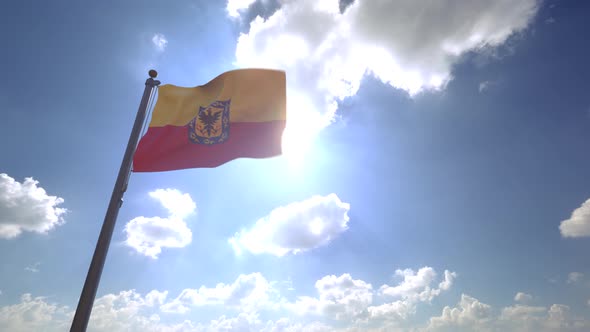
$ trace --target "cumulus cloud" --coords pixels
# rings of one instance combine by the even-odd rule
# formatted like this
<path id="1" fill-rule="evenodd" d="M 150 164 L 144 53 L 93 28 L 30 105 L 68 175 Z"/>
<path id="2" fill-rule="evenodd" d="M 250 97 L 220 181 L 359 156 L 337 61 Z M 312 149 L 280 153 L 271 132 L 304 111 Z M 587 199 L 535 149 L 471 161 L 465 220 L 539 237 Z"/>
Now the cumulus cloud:
<path id="1" fill-rule="evenodd" d="M 573 272 L 569 273 L 566 281 L 568 284 L 575 283 L 576 283 L 582 280 L 584 276 L 584 274 L 580 272 Z"/>
<path id="2" fill-rule="evenodd" d="M 233 18 L 237 18 L 240 17 L 240 12 L 244 11 L 246 9 L 252 4 L 256 2 L 256 0 L 228 0 L 227 2 L 226 9 L 229 16 Z"/>
<path id="3" fill-rule="evenodd" d="M 289 308 L 300 315 L 309 313 L 328 316 L 339 320 L 350 319 L 357 317 L 366 311 L 368 306 L 372 303 L 373 297 L 372 285 L 362 280 L 355 280 L 348 274 L 344 274 L 338 277 L 333 275 L 326 276 L 316 282 L 315 286 L 319 296 L 317 298 L 306 296 L 301 296 L 295 303 L 287 305 Z"/>
<path id="4" fill-rule="evenodd" d="M 515 295 L 514 300 L 514 301 L 522 303 L 527 303 L 531 301 L 532 299 L 532 295 L 526 293 L 520 292 L 519 292 Z"/>
<path id="5" fill-rule="evenodd" d="M 238 307 L 245 311 L 251 311 L 269 303 L 274 291 L 268 281 L 259 273 L 254 273 L 250 274 L 242 274 L 231 284 L 218 283 L 214 288 L 203 286 L 197 289 L 185 289 L 174 299 L 161 306 L 162 312 L 184 313 L 188 312 L 190 308 L 195 306 L 216 305 L 222 305 L 225 307 Z"/>
<path id="6" fill-rule="evenodd" d="M 452 77 L 452 68 L 466 52 L 491 49 L 504 43 L 508 37 L 526 28 L 537 12 L 539 5 L 538 0 L 484 0 L 461 2 L 448 0 L 440 1 L 425 1 L 403 0 L 387 1 L 355 0 L 341 13 L 339 0 L 301 0 L 297 1 L 281 1 L 279 9 L 266 19 L 258 16 L 251 21 L 248 31 L 240 35 L 236 49 L 236 65 L 240 67 L 268 67 L 286 70 L 288 83 L 288 108 L 298 110 L 288 114 L 288 126 L 284 135 L 296 135 L 299 140 L 316 132 L 333 121 L 338 101 L 356 94 L 364 75 L 371 75 L 393 87 L 404 90 L 413 95 L 426 89 L 441 89 Z M 231 0 L 228 5 L 238 3 Z"/>
<path id="7" fill-rule="evenodd" d="M 514 321 L 516 320 L 521 321 L 529 319 L 529 321 L 532 317 L 537 318 L 547 312 L 547 308 L 539 306 L 532 306 L 517 304 L 517 305 L 506 307 L 502 309 L 500 319 L 508 321 Z"/>
<path id="8" fill-rule="evenodd" d="M 400 284 L 393 286 L 385 285 L 381 286 L 379 290 L 381 294 L 393 297 L 398 297 L 404 299 L 408 299 L 415 301 L 429 302 L 443 291 L 450 289 L 457 275 L 455 272 L 451 272 L 447 270 L 444 271 L 444 278 L 438 285 L 438 287 L 432 287 L 432 284 L 437 276 L 436 271 L 430 267 L 424 267 L 415 272 L 411 269 L 400 270 L 396 270 L 395 275 L 403 278 Z"/>
<path id="9" fill-rule="evenodd" d="M 162 206 L 169 212 L 170 217 L 181 218 L 187 217 L 196 211 L 196 204 L 188 193 L 182 193 L 175 189 L 158 189 L 154 191 L 149 193 L 149 196 L 159 201 Z"/>
<path id="10" fill-rule="evenodd" d="M 47 331 L 49 332 L 66 330 L 67 326 L 65 318 L 66 318 L 67 306 L 61 306 L 47 302 L 45 297 L 33 297 L 28 293 L 21 296 L 20 303 L 0 307 L 0 330 L 5 331 L 31 331 Z"/>
<path id="11" fill-rule="evenodd" d="M 138 332 L 202 332 L 225 331 L 297 332 L 410 331 L 508 331 L 533 332 L 553 331 L 574 332 L 589 331 L 590 321 L 576 315 L 568 305 L 554 304 L 546 306 L 531 306 L 520 304 L 504 307 L 494 307 L 466 294 L 461 295 L 459 302 L 453 306 L 445 306 L 439 316 L 428 317 L 417 313 L 416 301 L 428 302 L 429 296 L 419 295 L 430 289 L 447 289 L 454 283 L 450 281 L 451 271 L 439 280 L 425 266 L 426 272 L 399 270 L 402 280 L 391 288 L 397 288 L 395 295 L 398 299 L 393 302 L 378 303 L 380 295 L 388 299 L 392 297 L 372 288 L 370 283 L 352 277 L 346 273 L 339 276 L 329 275 L 318 280 L 315 285 L 318 297 L 299 296 L 294 302 L 287 302 L 273 287 L 274 282 L 269 281 L 259 273 L 239 275 L 232 284 L 220 283 L 213 287 L 202 286 L 195 289 L 186 289 L 170 300 L 167 291 L 152 290 L 145 295 L 133 289 L 104 295 L 96 299 L 89 325 L 89 332 L 123 331 Z M 47 298 L 24 294 L 18 303 L 0 306 L 0 331 L 63 331 L 68 329 L 73 315 L 73 308 L 49 302 Z M 199 307 L 199 315 L 172 315 L 168 305 L 175 302 L 187 308 L 186 312 L 192 307 Z M 223 309 L 225 315 L 217 316 L 215 309 Z"/>
<path id="12" fill-rule="evenodd" d="M 267 216 L 258 220 L 252 228 L 241 231 L 228 240 L 238 255 L 244 249 L 254 254 L 266 253 L 278 256 L 283 256 L 289 253 L 295 254 L 306 251 L 325 245 L 348 229 L 348 213 L 350 205 L 341 201 L 335 193 L 325 196 L 314 196 L 306 200 L 289 204 L 275 209 Z"/>
<path id="13" fill-rule="evenodd" d="M 492 85 L 496 84 L 496 82 L 490 81 L 481 81 L 479 85 L 479 92 L 482 93 L 488 90 L 492 87 Z"/>
<path id="14" fill-rule="evenodd" d="M 140 332 L 240 332 L 249 331 L 272 332 L 331 332 L 335 330 L 319 322 L 305 323 L 294 322 L 285 317 L 266 321 L 260 319 L 258 313 L 248 312 L 240 312 L 233 316 L 229 314 L 218 317 L 209 321 L 197 322 L 184 318 L 177 322 L 161 318 L 162 313 L 154 303 L 150 302 L 150 294 L 156 297 L 165 297 L 165 293 L 153 291 L 144 296 L 133 289 L 112 294 L 107 294 L 96 299 L 88 326 L 88 332 L 106 332 L 117 331 Z M 40 331 L 49 332 L 56 332 L 69 330 L 74 311 L 66 306 L 49 303 L 46 298 L 40 297 L 33 298 L 30 294 L 24 294 L 19 303 L 0 307 L 0 330 L 5 331 L 34 332 Z"/>
<path id="15" fill-rule="evenodd" d="M 463 328 L 467 327 L 467 330 L 482 330 L 492 319 L 492 309 L 490 305 L 483 303 L 476 299 L 463 293 L 457 306 L 453 308 L 446 306 L 443 309 L 441 316 L 431 318 L 429 328 L 434 330 L 448 327 Z"/>
<path id="16" fill-rule="evenodd" d="M 565 237 L 586 237 L 590 236 L 590 199 L 588 199 L 578 208 L 573 211 L 571 216 L 569 219 L 561 221 L 559 228 L 562 236 Z"/>
<path id="17" fill-rule="evenodd" d="M 496 310 L 489 305 L 481 302 L 473 297 L 463 294 L 457 306 L 453 307 L 445 306 L 441 316 L 432 317 L 426 330 L 431 331 L 516 331 L 528 332 L 549 331 L 587 331 L 590 326 L 590 321 L 573 315 L 570 311 L 570 307 L 562 304 L 554 304 L 549 307 L 523 305 L 519 304 L 502 308 Z"/>
<path id="18" fill-rule="evenodd" d="M 117 294 L 107 294 L 97 299 L 94 304 L 89 326 L 93 331 L 161 331 L 164 329 L 155 329 L 159 320 L 159 316 L 151 314 L 149 310 L 164 300 L 168 292 L 161 292 L 154 290 L 144 296 L 134 290 L 122 291 Z"/>
<path id="19" fill-rule="evenodd" d="M 384 285 L 378 290 L 374 290 L 371 284 L 359 279 L 353 279 L 350 274 L 344 274 L 340 276 L 328 275 L 316 282 L 317 297 L 299 296 L 296 301 L 285 305 L 289 310 L 299 315 L 304 315 L 308 314 L 325 317 L 356 324 L 363 330 L 377 326 L 387 326 L 403 322 L 416 313 L 417 306 L 421 303 L 428 303 L 434 298 L 450 288 L 456 275 L 454 272 L 445 271 L 443 279 L 437 283 L 437 273 L 430 267 L 425 267 L 416 272 L 410 269 L 398 270 L 395 274 L 404 278 L 395 286 Z M 393 296 L 393 301 L 376 301 L 377 296 L 390 300 Z"/>
<path id="20" fill-rule="evenodd" d="M 368 308 L 369 315 L 371 319 L 376 320 L 401 321 L 406 319 L 416 311 L 417 304 L 422 302 L 429 303 L 443 292 L 450 289 L 457 275 L 455 272 L 445 270 L 443 280 L 436 284 L 437 275 L 436 271 L 430 267 L 424 267 L 415 272 L 411 269 L 396 270 L 395 276 L 403 278 L 398 285 L 392 286 L 386 284 L 379 287 L 379 294 L 389 298 L 391 297 L 398 300 L 392 302 L 386 303 L 376 306 L 372 306 Z"/>
<path id="21" fill-rule="evenodd" d="M 298 323 L 294 322 L 288 318 L 281 318 L 275 321 L 269 321 L 260 332 L 333 332 L 336 330 L 332 327 L 319 322 L 314 322 L 306 324 Z"/>
<path id="22" fill-rule="evenodd" d="M 49 196 L 43 187 L 38 187 L 39 182 L 31 178 L 27 178 L 21 183 L 4 173 L 0 173 L 0 238 L 14 238 L 26 231 L 40 233 L 46 233 L 57 226 L 64 223 L 63 217 L 67 210 L 58 206 L 64 202 L 64 199 L 56 196 Z"/>
<path id="23" fill-rule="evenodd" d="M 590 326 L 590 322 L 582 318 L 574 316 L 571 312 L 570 307 L 562 304 L 552 304 L 549 308 L 518 305 L 511 307 L 507 307 L 503 309 L 496 325 L 505 326 L 513 330 L 524 331 L 587 331 Z"/>
<path id="24" fill-rule="evenodd" d="M 28 271 L 33 273 L 37 273 L 41 270 L 39 270 L 40 262 L 37 262 L 29 266 L 25 267 L 25 271 Z"/>
<path id="25" fill-rule="evenodd" d="M 163 52 L 165 49 L 168 43 L 168 41 L 163 34 L 157 33 L 152 37 L 152 42 L 157 51 Z"/>
<path id="26" fill-rule="evenodd" d="M 153 259 L 157 259 L 163 248 L 181 248 L 186 246 L 192 242 L 192 232 L 188 227 L 184 219 L 196 211 L 196 205 L 188 193 L 182 193 L 175 189 L 159 189 L 149 193 L 150 197 L 158 201 L 168 212 L 168 217 L 149 217 L 139 216 L 129 221 L 126 225 L 124 230 L 127 237 L 125 244 L 140 253 Z"/>

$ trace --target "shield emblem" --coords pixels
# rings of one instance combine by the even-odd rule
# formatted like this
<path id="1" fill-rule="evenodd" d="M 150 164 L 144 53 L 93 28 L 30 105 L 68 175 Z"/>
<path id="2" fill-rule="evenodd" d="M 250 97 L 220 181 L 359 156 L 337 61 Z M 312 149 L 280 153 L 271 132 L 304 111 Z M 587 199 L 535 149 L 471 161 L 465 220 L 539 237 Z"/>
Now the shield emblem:
<path id="1" fill-rule="evenodd" d="M 199 144 L 206 144 L 208 145 L 222 143 L 226 141 L 229 136 L 229 124 L 230 100 L 224 101 L 216 101 L 205 107 L 199 105 L 199 113 L 189 122 L 189 139 L 192 143 Z"/>

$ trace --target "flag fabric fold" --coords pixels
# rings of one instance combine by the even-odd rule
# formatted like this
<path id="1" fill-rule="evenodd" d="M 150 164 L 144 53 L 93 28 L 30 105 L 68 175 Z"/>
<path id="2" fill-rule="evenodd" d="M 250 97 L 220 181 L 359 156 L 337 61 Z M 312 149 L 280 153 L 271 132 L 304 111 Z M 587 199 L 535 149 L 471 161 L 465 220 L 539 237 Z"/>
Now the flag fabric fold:
<path id="1" fill-rule="evenodd" d="M 192 88 L 164 85 L 159 88 L 158 97 L 147 132 L 140 140 L 133 161 L 133 172 L 156 172 L 192 168 L 215 167 L 238 158 L 266 158 L 281 155 L 281 137 L 286 124 L 286 79 L 284 71 L 264 69 L 239 69 L 223 73 L 204 85 Z"/>

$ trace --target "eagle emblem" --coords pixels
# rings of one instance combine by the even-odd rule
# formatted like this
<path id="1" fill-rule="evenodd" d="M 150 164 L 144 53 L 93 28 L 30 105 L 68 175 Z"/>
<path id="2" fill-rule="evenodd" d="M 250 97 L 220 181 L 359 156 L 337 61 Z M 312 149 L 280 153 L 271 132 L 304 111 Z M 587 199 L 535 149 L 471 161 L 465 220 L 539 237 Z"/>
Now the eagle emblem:
<path id="1" fill-rule="evenodd" d="M 205 107 L 199 105 L 199 112 L 189 123 L 189 139 L 192 143 L 199 144 L 206 144 L 208 145 L 222 143 L 226 141 L 229 136 L 229 124 L 230 100 L 224 101 L 216 101 Z"/>

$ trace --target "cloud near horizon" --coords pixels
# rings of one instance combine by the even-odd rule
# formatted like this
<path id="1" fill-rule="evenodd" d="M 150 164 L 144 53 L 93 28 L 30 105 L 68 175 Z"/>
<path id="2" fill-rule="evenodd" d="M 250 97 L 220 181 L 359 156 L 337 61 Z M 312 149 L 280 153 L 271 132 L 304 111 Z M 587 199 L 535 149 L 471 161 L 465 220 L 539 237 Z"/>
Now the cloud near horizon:
<path id="1" fill-rule="evenodd" d="M 123 331 L 164 332 L 260 331 L 265 332 L 288 331 L 292 332 L 411 331 L 419 332 L 466 331 L 516 331 L 529 332 L 558 331 L 571 332 L 584 331 L 590 328 L 590 322 L 575 315 L 567 305 L 532 306 L 521 304 L 495 307 L 467 294 L 461 294 L 457 304 L 453 306 L 445 305 L 441 311 L 428 309 L 422 315 L 422 308 L 432 306 L 431 301 L 455 286 L 454 279 L 457 273 L 445 270 L 439 278 L 433 268 L 426 266 L 415 271 L 411 269 L 396 270 L 395 276 L 402 278 L 399 282 L 374 289 L 369 282 L 354 278 L 348 273 L 324 276 L 315 282 L 317 297 L 299 293 L 293 301 L 289 300 L 276 288 L 277 282 L 267 280 L 261 273 L 241 274 L 231 283 L 219 283 L 213 287 L 203 285 L 198 288 L 187 288 L 170 300 L 168 291 L 153 290 L 143 294 L 133 289 L 103 295 L 96 299 L 89 325 L 89 332 Z M 50 301 L 44 297 L 34 297 L 30 294 L 24 294 L 17 303 L 0 306 L 0 330 L 21 331 L 62 331 L 68 329 L 73 315 L 73 308 Z M 203 316 L 187 318 L 176 314 L 184 314 L 194 307 L 198 307 Z M 224 308 L 224 315 L 218 317 L 215 308 Z"/>

